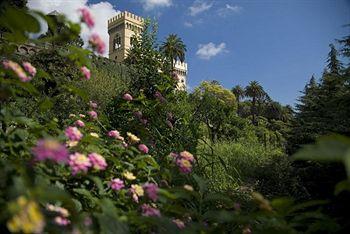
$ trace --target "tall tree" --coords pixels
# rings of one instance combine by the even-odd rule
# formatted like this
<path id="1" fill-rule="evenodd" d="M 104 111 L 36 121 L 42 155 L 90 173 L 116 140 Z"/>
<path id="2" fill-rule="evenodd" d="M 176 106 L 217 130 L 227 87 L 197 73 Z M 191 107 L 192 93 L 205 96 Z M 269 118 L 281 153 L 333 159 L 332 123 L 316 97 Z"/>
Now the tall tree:
<path id="1" fill-rule="evenodd" d="M 342 63 L 339 61 L 338 56 L 338 52 L 334 45 L 332 44 L 329 45 L 330 49 L 330 52 L 328 53 L 327 66 L 328 72 L 332 74 L 340 74 L 342 69 Z"/>
<path id="2" fill-rule="evenodd" d="M 245 94 L 246 96 L 251 98 L 251 103 L 252 103 L 251 107 L 252 123 L 255 125 L 257 125 L 257 121 L 256 116 L 258 115 L 257 106 L 257 102 L 263 98 L 266 94 L 261 85 L 256 81 L 251 81 L 247 87 L 245 89 Z"/>
<path id="3" fill-rule="evenodd" d="M 162 44 L 160 48 L 160 52 L 167 58 L 170 60 L 172 70 L 174 67 L 174 62 L 178 60 L 179 60 L 184 63 L 185 57 L 186 47 L 181 38 L 180 38 L 175 34 L 170 34 Z"/>
<path id="4" fill-rule="evenodd" d="M 235 85 L 237 86 L 233 87 L 231 91 L 232 91 L 232 92 L 236 97 L 237 103 L 239 103 L 242 98 L 243 98 L 245 94 L 244 89 L 239 85 Z"/>

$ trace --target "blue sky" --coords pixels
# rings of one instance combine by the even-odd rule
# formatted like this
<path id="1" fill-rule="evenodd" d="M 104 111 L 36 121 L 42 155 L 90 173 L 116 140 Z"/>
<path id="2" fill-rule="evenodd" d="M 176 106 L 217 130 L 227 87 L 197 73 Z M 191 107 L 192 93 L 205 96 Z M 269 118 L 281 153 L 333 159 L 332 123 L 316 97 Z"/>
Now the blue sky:
<path id="1" fill-rule="evenodd" d="M 191 89 L 199 85 L 202 80 L 217 80 L 228 89 L 238 84 L 245 86 L 252 80 L 257 80 L 265 89 L 273 99 L 285 104 L 294 104 L 305 84 L 313 73 L 319 78 L 323 70 L 329 47 L 329 43 L 334 43 L 335 39 L 350 34 L 350 29 L 342 26 L 350 23 L 350 0 L 223 0 L 217 1 L 199 0 L 108 0 L 113 10 L 122 11 L 126 10 L 144 17 L 149 16 L 158 20 L 159 26 L 159 40 L 162 41 L 169 33 L 176 33 L 182 38 L 187 47 L 186 61 L 189 67 L 188 84 Z M 74 0 L 92 6 L 96 4 L 103 5 L 99 0 Z M 29 2 L 40 2 L 44 4 L 42 0 L 29 0 Z"/>

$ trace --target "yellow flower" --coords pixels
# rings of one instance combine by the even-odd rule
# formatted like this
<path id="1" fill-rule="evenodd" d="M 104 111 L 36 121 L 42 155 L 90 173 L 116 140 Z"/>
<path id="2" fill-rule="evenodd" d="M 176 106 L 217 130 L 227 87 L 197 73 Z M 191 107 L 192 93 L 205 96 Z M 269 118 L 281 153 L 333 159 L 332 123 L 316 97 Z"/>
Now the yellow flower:
<path id="1" fill-rule="evenodd" d="M 133 143 L 138 143 L 140 140 L 140 138 L 139 138 L 133 134 L 129 132 L 127 132 L 127 136 L 128 136 L 130 142 Z"/>
<path id="2" fill-rule="evenodd" d="M 97 138 L 99 138 L 99 135 L 96 133 L 93 132 L 89 134 L 92 135 L 90 136 Z"/>
<path id="3" fill-rule="evenodd" d="M 136 184 L 132 184 L 134 185 L 131 185 L 131 187 L 137 196 L 139 196 L 139 197 L 144 195 L 144 191 L 142 187 L 142 186 Z"/>
<path id="4" fill-rule="evenodd" d="M 130 180 L 134 180 L 137 178 L 132 174 L 134 173 L 130 172 L 127 171 L 123 173 L 123 175 L 126 179 Z"/>
<path id="5" fill-rule="evenodd" d="M 194 190 L 192 186 L 191 185 L 187 185 L 187 184 L 183 186 L 184 189 L 188 191 L 193 191 Z"/>
<path id="6" fill-rule="evenodd" d="M 78 141 L 67 141 L 66 144 L 68 147 L 73 147 L 78 145 Z"/>
<path id="7" fill-rule="evenodd" d="M 44 218 L 36 202 L 32 201 L 28 201 L 25 197 L 22 196 L 17 199 L 16 204 L 18 207 L 19 212 L 12 217 L 7 223 L 7 228 L 12 232 L 35 233 L 41 233 L 44 227 Z"/>

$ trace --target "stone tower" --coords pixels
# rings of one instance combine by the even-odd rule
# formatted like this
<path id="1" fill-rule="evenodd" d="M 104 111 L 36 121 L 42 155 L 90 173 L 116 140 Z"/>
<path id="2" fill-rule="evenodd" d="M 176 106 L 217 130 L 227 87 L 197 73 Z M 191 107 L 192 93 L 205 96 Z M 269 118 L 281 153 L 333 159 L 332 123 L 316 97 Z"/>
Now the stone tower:
<path id="1" fill-rule="evenodd" d="M 108 22 L 109 46 L 109 58 L 117 62 L 121 62 L 128 56 L 128 51 L 132 46 L 135 35 L 141 33 L 143 29 L 144 20 L 143 18 L 126 11 L 120 13 L 114 17 L 109 19 Z M 175 61 L 174 66 L 174 70 L 178 77 L 178 81 L 177 88 L 180 90 L 186 90 L 187 64 L 186 62 Z"/>
<path id="2" fill-rule="evenodd" d="M 129 12 L 125 11 L 120 13 L 114 17 L 108 20 L 109 45 L 109 58 L 114 60 L 118 62 L 122 62 L 127 56 L 128 51 L 132 46 L 135 34 L 141 33 L 143 27 L 144 19 Z"/>

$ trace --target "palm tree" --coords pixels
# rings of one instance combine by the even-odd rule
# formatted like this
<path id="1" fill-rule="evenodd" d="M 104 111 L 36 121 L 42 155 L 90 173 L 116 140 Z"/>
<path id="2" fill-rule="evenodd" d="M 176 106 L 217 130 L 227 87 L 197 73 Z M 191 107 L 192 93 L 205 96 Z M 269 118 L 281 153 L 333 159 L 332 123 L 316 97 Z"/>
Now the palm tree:
<path id="1" fill-rule="evenodd" d="M 180 38 L 175 34 L 170 34 L 162 44 L 160 48 L 160 52 L 167 58 L 171 60 L 171 67 L 173 70 L 174 66 L 174 61 L 181 60 L 179 61 L 184 62 L 185 58 L 186 47 L 181 38 Z"/>
<path id="2" fill-rule="evenodd" d="M 244 89 L 239 85 L 237 85 L 231 89 L 232 92 L 236 97 L 238 104 L 240 101 L 245 95 Z"/>
<path id="3" fill-rule="evenodd" d="M 257 123 L 256 119 L 257 111 L 257 101 L 261 100 L 265 95 L 266 94 L 261 85 L 256 81 L 251 81 L 247 87 L 245 89 L 245 95 L 252 98 L 251 112 L 252 116 L 252 123 L 256 125 Z"/>

